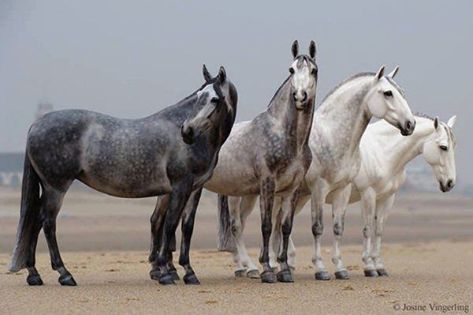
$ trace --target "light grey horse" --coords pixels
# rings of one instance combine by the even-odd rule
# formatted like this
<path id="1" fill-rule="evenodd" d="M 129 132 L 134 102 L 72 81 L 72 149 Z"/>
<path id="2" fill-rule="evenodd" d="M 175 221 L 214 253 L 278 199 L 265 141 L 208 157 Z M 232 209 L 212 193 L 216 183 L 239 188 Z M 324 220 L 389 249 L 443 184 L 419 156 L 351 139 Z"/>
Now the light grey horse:
<path id="1" fill-rule="evenodd" d="M 221 194 L 237 196 L 261 196 L 260 201 L 263 244 L 259 260 L 263 264 L 262 282 L 271 283 L 276 282 L 275 274 L 269 263 L 269 243 L 272 227 L 272 213 L 275 197 L 281 199 L 282 217 L 283 248 L 278 258 L 281 269 L 277 276 L 277 280 L 284 282 L 292 282 L 293 278 L 287 262 L 287 246 L 292 227 L 292 222 L 297 191 L 310 164 L 311 158 L 308 139 L 312 123 L 317 79 L 317 66 L 315 62 L 316 44 L 311 40 L 308 55 L 299 55 L 297 40 L 292 46 L 293 61 L 289 69 L 290 75 L 279 88 L 269 104 L 268 109 L 251 121 L 242 122 L 235 125 L 227 141 L 220 151 L 218 163 L 211 178 L 204 187 L 209 190 Z M 183 238 L 190 232 L 183 229 Z M 158 205 L 155 213 L 159 213 Z"/>
<path id="2" fill-rule="evenodd" d="M 398 68 L 388 75 L 384 77 L 384 66 L 376 73 L 363 73 L 353 76 L 336 87 L 325 99 L 315 113 L 309 144 L 313 158 L 297 203 L 298 212 L 312 195 L 312 230 L 316 243 L 314 262 L 319 271 L 314 276 L 320 280 L 327 280 L 331 277 L 325 270 L 321 255 L 320 240 L 323 230 L 322 207 L 325 202 L 332 203 L 335 236 L 333 261 L 337 269 L 335 276 L 340 279 L 348 279 L 348 274 L 343 265 L 340 255 L 339 245 L 343 232 L 343 219 L 351 191 L 351 182 L 358 172 L 361 162 L 359 146 L 361 138 L 370 120 L 374 116 L 384 120 L 401 130 L 401 135 L 410 135 L 414 131 L 415 120 L 400 88 L 393 80 Z M 239 262 L 238 269 L 245 268 L 252 269 L 253 265 L 247 254 L 241 235 L 243 224 L 235 222 L 247 217 L 257 198 L 248 196 L 243 198 L 229 197 L 228 204 L 230 208 L 227 213 L 226 207 L 221 207 L 220 230 L 227 231 L 224 238 L 220 240 L 220 249 L 235 251 L 232 242 L 236 240 L 235 260 Z M 273 216 L 276 220 L 274 237 L 272 241 L 273 247 L 279 248 L 279 241 L 281 225 L 279 208 L 275 207 Z"/>
<path id="3" fill-rule="evenodd" d="M 164 284 L 173 283 L 166 265 L 169 252 L 169 239 L 174 233 L 183 208 L 193 191 L 200 191 L 203 184 L 210 176 L 217 161 L 217 156 L 221 146 L 230 133 L 236 115 L 237 93 L 233 84 L 228 80 L 222 66 L 217 77 L 211 78 L 204 65 L 205 85 L 180 102 L 146 118 L 133 120 L 116 118 L 99 113 L 81 110 L 68 110 L 49 113 L 35 122 L 28 133 L 22 188 L 21 211 L 16 244 L 10 268 L 14 272 L 24 268 L 28 269 L 27 283 L 31 285 L 43 284 L 35 265 L 35 253 L 39 231 L 43 228 L 50 251 L 52 268 L 60 273 L 59 281 L 61 285 L 76 285 L 75 280 L 65 266 L 61 258 L 56 238 L 56 219 L 61 207 L 63 199 L 72 182 L 76 179 L 97 190 L 118 197 L 137 198 L 168 194 L 170 198 L 166 211 L 164 223 L 164 238 L 155 262 L 161 269 L 160 282 Z M 186 269 L 192 271 L 189 264 Z"/>

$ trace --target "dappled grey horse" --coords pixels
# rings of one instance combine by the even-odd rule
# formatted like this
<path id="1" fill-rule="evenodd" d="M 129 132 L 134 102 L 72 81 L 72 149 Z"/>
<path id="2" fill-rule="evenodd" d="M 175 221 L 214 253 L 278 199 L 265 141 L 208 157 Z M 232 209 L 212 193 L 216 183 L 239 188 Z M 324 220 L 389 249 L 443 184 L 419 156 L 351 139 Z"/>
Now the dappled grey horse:
<path id="1" fill-rule="evenodd" d="M 237 90 L 227 77 L 222 66 L 217 77 L 211 78 L 204 65 L 205 83 L 195 92 L 178 103 L 148 117 L 134 120 L 117 118 L 85 110 L 64 110 L 47 114 L 33 124 L 28 133 L 23 177 L 20 219 L 17 234 L 17 240 L 10 268 L 11 272 L 28 268 L 27 282 L 31 285 L 39 285 L 43 283 L 35 266 L 35 253 L 39 231 L 43 228 L 50 251 L 52 268 L 60 273 L 59 281 L 61 285 L 76 285 L 75 280 L 65 267 L 60 255 L 55 235 L 56 219 L 64 197 L 72 182 L 76 179 L 101 192 L 120 197 L 135 198 L 169 194 L 170 198 L 166 213 L 164 227 L 165 233 L 163 243 L 156 258 L 157 264 L 161 267 L 163 277 L 167 276 L 166 265 L 168 250 L 168 236 L 173 235 L 183 208 L 192 192 L 199 189 L 210 176 L 215 165 L 220 147 L 229 135 L 235 119 L 237 100 Z M 169 282 L 169 277 L 164 279 L 163 283 Z"/>
<path id="2" fill-rule="evenodd" d="M 327 280 L 331 278 L 326 270 L 322 260 L 320 243 L 323 230 L 322 209 L 324 203 L 332 203 L 333 231 L 335 235 L 332 260 L 336 267 L 336 278 L 341 279 L 348 279 L 348 273 L 342 262 L 339 245 L 343 234 L 345 212 L 351 192 L 352 182 L 361 166 L 360 141 L 372 117 L 377 117 L 396 127 L 404 137 L 413 133 L 415 126 L 415 119 L 411 112 L 403 92 L 394 80 L 398 67 L 385 77 L 383 65 L 377 73 L 361 73 L 344 81 L 329 93 L 315 113 L 309 143 L 312 154 L 312 161 L 299 194 L 296 209 L 297 214 L 310 197 L 312 202 L 312 231 L 315 241 L 315 252 L 313 261 L 318 269 L 314 277 L 319 280 Z M 220 229 L 226 237 L 220 240 L 219 249 L 235 252 L 235 260 L 238 264 L 237 270 L 248 270 L 249 277 L 254 266 L 246 251 L 242 238 L 242 234 L 246 218 L 253 207 L 256 197 L 246 196 L 242 198 L 228 197 L 228 208 L 220 203 Z M 276 252 L 280 251 L 281 219 L 279 208 L 275 207 L 273 213 L 275 220 L 272 242 Z M 294 253 L 292 240 L 289 240 L 289 264 L 294 266 Z M 271 260 L 271 267 L 275 265 Z"/>
<path id="3" fill-rule="evenodd" d="M 251 121 L 243 122 L 236 124 L 226 143 L 222 147 L 217 165 L 211 178 L 204 187 L 209 190 L 221 194 L 238 196 L 261 195 L 261 210 L 263 243 L 260 260 L 263 266 L 262 282 L 276 282 L 274 271 L 270 268 L 268 250 L 272 224 L 271 214 L 275 197 L 280 197 L 283 211 L 282 225 L 283 237 L 283 250 L 278 258 L 281 268 L 276 279 L 283 282 L 292 282 L 293 278 L 287 262 L 287 250 L 288 240 L 292 227 L 292 222 L 297 191 L 310 164 L 311 156 L 308 141 L 313 116 L 317 77 L 317 66 L 315 62 L 315 42 L 310 42 L 309 55 L 299 55 L 297 40 L 292 46 L 293 61 L 289 69 L 290 75 L 279 88 L 270 102 L 267 110 Z M 189 212 L 193 222 L 196 203 L 189 205 Z M 192 230 L 183 226 L 183 239 L 187 239 Z M 154 213 L 159 214 L 159 203 Z M 152 228 L 154 235 L 161 235 Z"/>

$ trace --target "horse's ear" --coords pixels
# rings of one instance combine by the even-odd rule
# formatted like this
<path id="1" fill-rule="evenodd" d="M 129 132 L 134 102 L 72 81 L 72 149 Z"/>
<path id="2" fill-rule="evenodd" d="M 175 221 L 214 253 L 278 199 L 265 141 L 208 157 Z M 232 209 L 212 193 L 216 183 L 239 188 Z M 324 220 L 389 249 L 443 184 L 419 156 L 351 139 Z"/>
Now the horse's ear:
<path id="1" fill-rule="evenodd" d="M 314 41 L 312 40 L 311 40 L 309 48 L 309 56 L 313 59 L 315 59 L 316 51 L 316 45 Z"/>
<path id="2" fill-rule="evenodd" d="M 218 80 L 221 85 L 226 79 L 226 72 L 223 66 L 221 66 L 219 70 L 218 76 Z"/>
<path id="3" fill-rule="evenodd" d="M 203 75 L 206 82 L 209 82 L 212 78 L 212 77 L 209 72 L 205 64 L 203 66 Z"/>
<path id="4" fill-rule="evenodd" d="M 399 66 L 396 66 L 394 70 L 390 73 L 389 72 L 388 77 L 393 78 L 395 77 L 399 70 Z"/>
<path id="5" fill-rule="evenodd" d="M 292 48 L 291 49 L 294 59 L 298 56 L 299 47 L 298 42 L 299 41 L 295 40 L 292 45 Z"/>
<path id="6" fill-rule="evenodd" d="M 453 116 L 448 120 L 447 125 L 451 128 L 453 128 L 454 124 L 455 126 L 456 119 L 456 115 Z"/>
<path id="7" fill-rule="evenodd" d="M 435 117 L 434 122 L 434 127 L 437 131 L 439 124 L 439 118 L 437 117 Z"/>
<path id="8" fill-rule="evenodd" d="M 381 79 L 384 75 L 385 65 L 381 66 L 379 70 L 377 72 L 375 76 L 375 80 L 377 81 Z"/>

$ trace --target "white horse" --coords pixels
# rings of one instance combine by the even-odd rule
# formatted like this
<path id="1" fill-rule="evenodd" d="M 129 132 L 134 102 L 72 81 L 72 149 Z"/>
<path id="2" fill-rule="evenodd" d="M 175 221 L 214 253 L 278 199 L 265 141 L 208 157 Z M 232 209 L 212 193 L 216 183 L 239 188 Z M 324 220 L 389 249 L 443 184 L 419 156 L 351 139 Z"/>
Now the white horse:
<path id="1" fill-rule="evenodd" d="M 360 152 L 362 157 L 360 171 L 352 182 L 354 186 L 351 193 L 350 203 L 361 201 L 363 219 L 364 223 L 363 230 L 364 241 L 362 259 L 364 263 L 364 272 L 367 277 L 388 275 L 380 256 L 382 235 L 387 216 L 393 204 L 395 196 L 406 179 L 406 165 L 420 154 L 430 166 L 438 182 L 441 192 L 447 192 L 453 188 L 456 180 L 455 153 L 456 142 L 452 129 L 456 120 L 456 116 L 451 117 L 447 123 L 440 122 L 437 118 L 433 119 L 417 113 L 416 118 L 417 124 L 414 133 L 409 137 L 401 137 L 395 128 L 383 121 L 377 122 L 369 125 L 362 138 L 360 145 Z M 236 248 L 235 259 L 240 268 L 244 261 L 248 266 L 254 266 L 245 249 Z M 295 267 L 295 249 L 291 238 L 288 253 L 290 266 Z M 279 244 L 279 238 L 275 237 L 272 242 L 274 251 L 278 252 Z M 245 219 L 253 208 L 242 207 L 245 212 L 240 213 Z M 271 265 L 276 266 L 273 251 Z M 373 232 L 375 239 L 374 246 L 372 242 Z M 273 234 L 281 233 L 276 230 Z M 236 240 L 237 244 L 243 240 Z M 242 203 L 247 201 L 241 199 Z"/>
<path id="2" fill-rule="evenodd" d="M 316 279 L 327 280 L 331 277 L 325 270 L 321 255 L 320 240 L 323 231 L 322 218 L 322 208 L 328 195 L 333 202 L 334 232 L 335 236 L 333 261 L 337 268 L 336 277 L 344 279 L 348 278 L 348 274 L 342 262 L 340 255 L 339 244 L 343 231 L 343 218 L 349 199 L 351 191 L 351 182 L 358 172 L 361 164 L 359 145 L 363 134 L 373 116 L 383 119 L 400 130 L 403 135 L 409 135 L 413 132 L 415 125 L 415 120 L 400 88 L 393 80 L 398 68 L 388 75 L 384 77 L 384 66 L 376 73 L 364 73 L 353 76 L 335 88 L 325 99 L 314 115 L 314 121 L 309 141 L 313 159 L 306 177 L 306 187 L 301 187 L 297 208 L 301 209 L 312 194 L 312 214 L 313 224 L 312 229 L 316 243 L 315 256 L 313 261 L 317 268 Z M 241 201 L 229 196 L 229 217 L 222 212 L 225 207 L 221 207 L 221 230 L 231 231 L 233 235 L 226 235 L 221 241 L 220 248 L 229 249 L 221 245 L 226 244 L 228 238 L 240 234 L 237 227 L 225 230 L 224 225 L 229 225 L 238 218 L 243 220 L 254 204 L 256 198 L 246 197 Z M 243 261 L 239 267 L 249 266 L 247 254 L 243 253 Z M 279 244 L 278 232 L 273 239 L 272 245 Z M 273 216 L 277 218 L 279 210 L 276 206 L 273 210 Z M 236 244 L 238 248 L 245 247 L 238 238 Z M 289 255 L 289 264 L 294 256 Z M 292 247 L 291 240 L 288 247 Z M 280 225 L 276 224 L 278 230 Z"/>
<path id="3" fill-rule="evenodd" d="M 452 189 L 456 183 L 455 150 L 456 144 L 452 129 L 457 116 L 451 117 L 447 123 L 439 122 L 438 118 L 433 119 L 419 114 L 416 117 L 417 126 L 413 134 L 408 138 L 400 137 L 392 127 L 381 121 L 369 126 L 362 139 L 361 146 L 362 165 L 358 174 L 353 181 L 354 188 L 351 195 L 350 202 L 361 201 L 363 221 L 363 250 L 362 259 L 364 263 L 364 272 L 366 276 L 388 276 L 380 255 L 381 241 L 385 221 L 394 201 L 396 194 L 406 179 L 406 164 L 422 153 L 426 162 L 430 165 L 437 180 L 441 191 L 446 192 Z M 372 246 L 373 232 L 375 241 Z"/>

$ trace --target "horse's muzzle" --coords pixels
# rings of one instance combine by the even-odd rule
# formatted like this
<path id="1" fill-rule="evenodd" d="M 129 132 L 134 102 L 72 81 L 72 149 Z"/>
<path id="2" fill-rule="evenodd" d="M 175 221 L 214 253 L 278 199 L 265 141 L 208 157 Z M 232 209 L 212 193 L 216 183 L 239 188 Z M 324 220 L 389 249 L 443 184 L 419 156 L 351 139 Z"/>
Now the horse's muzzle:
<path id="1" fill-rule="evenodd" d="M 454 180 L 449 179 L 446 183 L 444 183 L 441 181 L 439 181 L 440 190 L 443 192 L 447 192 L 451 190 L 455 185 L 453 181 Z"/>
<path id="2" fill-rule="evenodd" d="M 414 132 L 416 124 L 416 122 L 415 120 L 409 121 L 411 120 L 407 120 L 404 125 L 400 124 L 399 124 L 398 128 L 399 127 L 401 134 L 401 135 L 405 136 L 409 136 L 410 135 Z"/>

